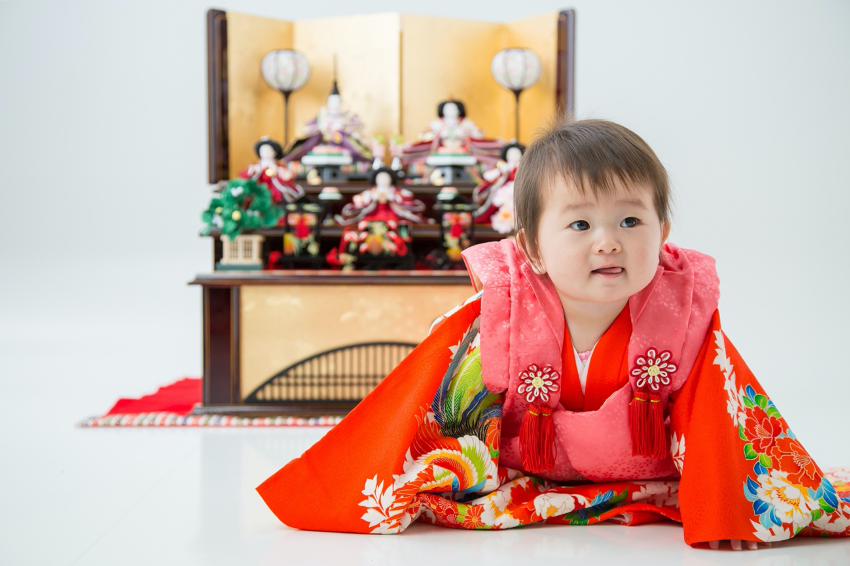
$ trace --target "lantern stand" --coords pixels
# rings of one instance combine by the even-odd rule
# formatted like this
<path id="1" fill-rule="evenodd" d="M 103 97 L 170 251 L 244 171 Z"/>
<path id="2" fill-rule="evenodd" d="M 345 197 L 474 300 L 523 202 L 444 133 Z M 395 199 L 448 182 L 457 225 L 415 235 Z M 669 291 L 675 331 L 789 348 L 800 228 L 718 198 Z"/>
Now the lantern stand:
<path id="1" fill-rule="evenodd" d="M 523 89 L 511 89 L 515 96 L 515 135 L 514 139 L 519 140 L 520 124 L 519 105 L 520 95 Z"/>
<path id="2" fill-rule="evenodd" d="M 292 92 L 291 90 L 287 91 L 281 90 L 284 100 L 284 147 L 288 147 L 289 141 L 288 135 L 289 133 L 289 111 L 288 106 L 289 102 L 289 98 Z"/>

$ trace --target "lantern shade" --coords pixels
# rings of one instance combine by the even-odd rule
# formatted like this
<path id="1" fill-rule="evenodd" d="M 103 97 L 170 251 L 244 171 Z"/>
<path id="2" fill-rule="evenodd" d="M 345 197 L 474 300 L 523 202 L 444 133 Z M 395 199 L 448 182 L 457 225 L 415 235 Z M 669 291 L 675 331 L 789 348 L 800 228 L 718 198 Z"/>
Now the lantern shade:
<path id="1" fill-rule="evenodd" d="M 303 87 L 306 83 L 310 76 L 310 66 L 305 56 L 299 51 L 285 49 L 268 52 L 261 61 L 261 73 L 265 81 L 270 87 L 279 91 L 283 94 L 284 102 L 284 144 L 288 147 L 289 133 L 289 122 L 288 101 L 291 93 Z"/>
<path id="2" fill-rule="evenodd" d="M 515 48 L 503 49 L 495 54 L 491 62 L 491 74 L 499 85 L 514 92 L 523 90 L 536 84 L 541 75 L 542 69 L 541 61 L 535 52 L 529 49 Z"/>
<path id="3" fill-rule="evenodd" d="M 303 87 L 306 83 L 310 76 L 310 65 L 305 56 L 297 51 L 284 49 L 268 52 L 261 61 L 261 72 L 264 79 L 269 86 L 284 93 L 290 93 Z"/>

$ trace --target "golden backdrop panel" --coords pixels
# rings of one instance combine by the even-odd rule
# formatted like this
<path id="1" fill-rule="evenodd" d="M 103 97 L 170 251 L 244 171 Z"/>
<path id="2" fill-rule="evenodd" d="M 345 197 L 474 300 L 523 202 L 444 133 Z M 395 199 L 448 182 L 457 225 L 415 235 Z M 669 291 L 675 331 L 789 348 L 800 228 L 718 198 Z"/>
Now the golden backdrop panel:
<path id="1" fill-rule="evenodd" d="M 531 142 L 536 131 L 554 117 L 556 110 L 556 88 L 558 29 L 558 11 L 517 20 L 506 24 L 506 48 L 514 47 L 531 49 L 540 57 L 542 66 L 541 77 L 535 85 L 522 92 L 520 99 L 520 131 L 519 140 L 526 145 Z M 515 100 L 513 93 L 502 88 L 502 114 L 506 118 L 509 132 L 505 137 L 513 138 L 515 134 L 515 122 L 514 118 Z"/>
<path id="2" fill-rule="evenodd" d="M 305 87 L 291 96 L 293 136 L 300 138 L 304 124 L 314 117 L 325 103 L 332 87 L 334 54 L 337 59 L 337 76 L 343 109 L 358 114 L 364 126 L 364 134 L 369 137 L 381 134 L 388 136 L 398 131 L 400 110 L 399 105 L 400 67 L 399 42 L 400 14 L 386 13 L 298 21 L 294 25 L 294 49 L 304 53 L 312 67 L 311 77 Z"/>
<path id="3" fill-rule="evenodd" d="M 387 341 L 419 343 L 425 338 L 432 322 L 441 315 L 461 303 L 474 293 L 470 284 L 457 285 L 377 285 L 371 286 L 321 285 L 242 286 L 240 296 L 241 335 L 240 364 L 241 395 L 243 399 L 268 379 L 283 369 L 308 357 L 335 348 L 357 343 Z"/>
<path id="4" fill-rule="evenodd" d="M 229 176 L 234 179 L 240 171 L 256 160 L 252 145 L 265 134 L 283 144 L 283 96 L 268 86 L 263 79 L 260 70 L 260 63 L 264 54 L 277 49 L 291 49 L 293 42 L 293 22 L 227 12 L 227 43 L 229 162 Z"/>
<path id="5" fill-rule="evenodd" d="M 436 110 L 439 102 L 452 97 L 463 102 L 469 118 L 489 137 L 512 138 L 502 111 L 502 89 L 490 75 L 490 61 L 495 53 L 503 48 L 506 33 L 504 24 L 403 14 L 401 18 L 401 65 L 402 79 L 401 102 L 402 118 L 401 133 L 406 140 L 412 140 L 419 133 L 427 129 L 430 122 L 437 117 Z"/>

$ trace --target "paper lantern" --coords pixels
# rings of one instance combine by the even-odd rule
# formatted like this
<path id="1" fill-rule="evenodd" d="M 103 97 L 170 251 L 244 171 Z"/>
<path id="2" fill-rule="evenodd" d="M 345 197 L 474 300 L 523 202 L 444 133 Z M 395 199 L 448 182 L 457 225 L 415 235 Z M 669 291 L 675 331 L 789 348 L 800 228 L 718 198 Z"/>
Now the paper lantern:
<path id="1" fill-rule="evenodd" d="M 519 98 L 522 91 L 536 84 L 542 74 L 542 67 L 540 59 L 535 52 L 529 49 L 517 48 L 510 48 L 502 50 L 495 54 L 491 62 L 491 74 L 499 85 L 513 92 L 516 98 L 515 115 L 516 139 L 519 140 Z"/>
<path id="2" fill-rule="evenodd" d="M 261 61 L 261 72 L 264 80 L 270 87 L 281 92 L 284 98 L 284 147 L 288 144 L 289 121 L 288 106 L 288 100 L 291 93 L 303 87 L 310 77 L 310 65 L 303 53 L 293 50 L 284 49 L 268 52 Z"/>

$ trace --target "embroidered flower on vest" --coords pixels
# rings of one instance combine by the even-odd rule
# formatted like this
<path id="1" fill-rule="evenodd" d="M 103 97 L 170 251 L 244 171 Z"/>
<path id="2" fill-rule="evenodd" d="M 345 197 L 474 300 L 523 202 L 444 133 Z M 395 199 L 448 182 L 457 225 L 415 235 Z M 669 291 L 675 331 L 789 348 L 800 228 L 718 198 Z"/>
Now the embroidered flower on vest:
<path id="1" fill-rule="evenodd" d="M 659 391 L 660 385 L 670 385 L 670 374 L 674 373 L 677 369 L 675 365 L 667 362 L 671 356 L 670 351 L 664 351 L 658 354 L 655 348 L 649 348 L 644 356 L 638 356 L 635 360 L 636 367 L 630 373 L 635 376 L 639 376 L 635 386 L 639 389 L 645 386 L 655 391 Z"/>
<path id="2" fill-rule="evenodd" d="M 549 402 L 549 392 L 556 392 L 560 389 L 557 381 L 560 377 L 559 373 L 548 364 L 542 368 L 539 367 L 535 364 L 530 364 L 528 368 L 520 373 L 520 378 L 523 382 L 518 386 L 517 393 L 526 395 L 526 400 L 530 403 L 535 402 L 538 398 L 544 402 Z"/>

